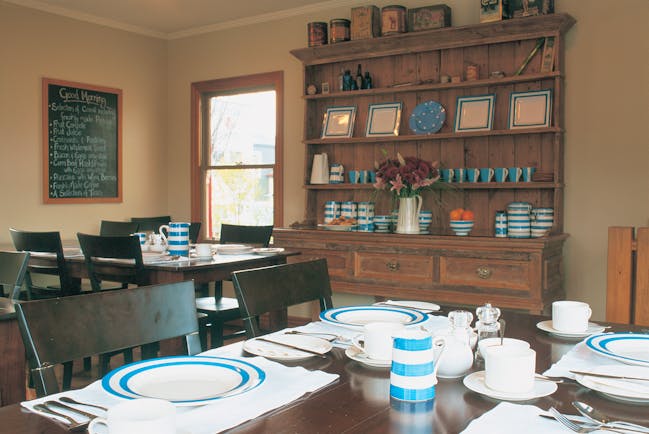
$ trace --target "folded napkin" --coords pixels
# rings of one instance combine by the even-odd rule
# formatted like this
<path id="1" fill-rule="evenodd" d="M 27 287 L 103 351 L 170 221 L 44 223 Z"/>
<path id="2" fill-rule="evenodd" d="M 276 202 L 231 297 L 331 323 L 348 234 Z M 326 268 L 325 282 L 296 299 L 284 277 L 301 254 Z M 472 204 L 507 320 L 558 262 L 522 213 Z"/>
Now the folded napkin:
<path id="1" fill-rule="evenodd" d="M 612 365 L 629 366 L 615 360 L 599 355 L 592 351 L 586 346 L 585 341 L 577 343 L 568 353 L 563 355 L 559 361 L 555 363 L 547 370 L 543 374 L 547 376 L 575 379 L 575 374 L 569 372 L 570 370 L 589 371 L 601 365 Z"/>
<path id="2" fill-rule="evenodd" d="M 502 402 L 495 407 L 470 423 L 467 427 L 461 434 L 483 434 L 487 433 L 510 434 L 519 434 L 524 431 L 527 434 L 566 434 L 570 430 L 557 421 L 541 417 L 540 414 L 548 414 L 547 412 L 535 406 L 529 405 L 523 405 L 506 402 Z"/>
<path id="3" fill-rule="evenodd" d="M 339 375 L 316 371 L 310 371 L 300 367 L 288 367 L 261 357 L 245 358 L 246 362 L 251 363 L 263 370 L 266 375 L 264 382 L 259 386 L 244 393 L 224 398 L 207 405 L 195 407 L 177 407 L 177 428 L 190 434 L 214 434 L 228 429 L 292 402 L 307 394 L 325 387 L 338 379 Z M 69 396 L 79 401 L 93 403 L 109 407 L 123 401 L 105 392 L 101 386 L 101 379 L 84 388 L 20 403 L 22 406 L 32 411 L 35 404 L 48 400 L 55 400 L 62 395 Z M 200 354 L 207 356 L 223 356 L 229 353 L 240 353 L 240 346 L 236 345 L 226 350 L 216 349 Z M 103 411 L 87 407 L 79 407 L 88 412 L 103 416 Z M 86 419 L 73 413 L 68 413 L 81 423 Z M 39 414 L 68 423 L 62 419 L 40 413 Z"/>

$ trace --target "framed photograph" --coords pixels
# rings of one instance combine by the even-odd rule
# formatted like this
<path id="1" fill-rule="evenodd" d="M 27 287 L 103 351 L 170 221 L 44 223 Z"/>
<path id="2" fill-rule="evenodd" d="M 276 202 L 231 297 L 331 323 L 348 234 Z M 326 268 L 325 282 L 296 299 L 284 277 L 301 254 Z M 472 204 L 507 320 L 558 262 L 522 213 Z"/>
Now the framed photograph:
<path id="1" fill-rule="evenodd" d="M 472 131 L 491 130 L 492 128 L 494 114 L 495 94 L 488 94 L 479 96 L 457 97 L 457 103 L 455 119 L 455 132 Z"/>
<path id="2" fill-rule="evenodd" d="M 509 129 L 549 127 L 551 122 L 552 92 L 551 88 L 546 90 L 521 92 L 512 92 L 510 96 L 509 123 Z"/>
<path id="3" fill-rule="evenodd" d="M 370 104 L 369 106 L 366 130 L 366 137 L 379 136 L 398 136 L 399 131 L 402 107 L 402 103 L 399 102 L 392 103 Z"/>
<path id="4" fill-rule="evenodd" d="M 331 107 L 327 109 L 324 115 L 323 123 L 322 138 L 347 138 L 352 137 L 356 112 L 356 106 L 342 106 L 338 107 Z"/>

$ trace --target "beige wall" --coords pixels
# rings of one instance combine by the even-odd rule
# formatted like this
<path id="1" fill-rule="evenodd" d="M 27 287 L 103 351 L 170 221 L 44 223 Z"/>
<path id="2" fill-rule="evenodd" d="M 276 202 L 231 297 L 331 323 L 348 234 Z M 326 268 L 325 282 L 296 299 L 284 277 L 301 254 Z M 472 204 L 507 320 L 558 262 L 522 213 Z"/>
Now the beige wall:
<path id="1" fill-rule="evenodd" d="M 68 236 L 79 230 L 95 230 L 100 218 L 122 219 L 135 214 L 168 212 L 176 218 L 189 218 L 189 104 L 190 82 L 277 70 L 285 73 L 285 225 L 303 218 L 305 195 L 301 187 L 305 145 L 301 144 L 303 111 L 301 64 L 288 53 L 292 49 L 306 46 L 306 23 L 350 16 L 348 6 L 313 14 L 164 42 L 0 3 L 0 46 L 3 63 L 0 73 L 0 89 L 4 102 L 0 109 L 0 146 L 2 150 L 0 203 L 9 204 L 0 217 L 0 227 L 19 226 L 32 229 L 58 227 Z M 565 286 L 570 298 L 590 301 L 599 320 L 604 316 L 606 270 L 606 230 L 611 225 L 649 226 L 649 29 L 649 3 L 645 0 L 626 0 L 615 8 L 605 0 L 555 0 L 557 12 L 569 13 L 578 21 L 567 37 L 566 53 L 565 228 L 570 235 L 565 247 Z M 122 88 L 124 92 L 124 199 L 123 205 L 42 205 L 40 186 L 40 77 L 46 76 Z M 454 26 L 478 23 L 477 2 L 446 0 L 453 11 Z M 410 7 L 429 5 L 430 1 L 400 1 Z M 340 305 L 352 299 L 344 296 L 335 302 Z M 0 242 L 8 239 L 6 232 L 0 232 Z M 381 6 L 393 1 L 371 3 Z M 99 54 L 85 57 L 81 52 Z"/>

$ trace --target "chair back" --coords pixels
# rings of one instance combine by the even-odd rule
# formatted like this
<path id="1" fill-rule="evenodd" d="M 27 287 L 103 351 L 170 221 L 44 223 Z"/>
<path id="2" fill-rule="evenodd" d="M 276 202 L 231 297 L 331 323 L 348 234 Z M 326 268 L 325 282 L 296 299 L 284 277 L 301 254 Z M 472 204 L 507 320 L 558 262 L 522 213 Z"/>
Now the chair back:
<path id="1" fill-rule="evenodd" d="M 165 339 L 186 336 L 188 354 L 192 355 L 201 352 L 194 295 L 194 286 L 192 280 L 176 283 L 147 286 L 61 298 L 18 303 L 16 307 L 19 328 L 24 342 L 28 362 L 39 397 L 59 392 L 53 366 L 66 361 L 157 342 Z M 59 327 L 61 320 L 65 319 L 66 327 Z"/>
<path id="2" fill-rule="evenodd" d="M 287 327 L 287 307 L 311 301 L 319 301 L 321 311 L 332 307 L 332 295 L 326 259 L 318 259 L 310 261 L 279 265 L 235 272 L 231 275 L 246 330 L 247 337 L 251 338 L 264 333 L 260 328 L 257 319 L 260 315 L 272 312 L 276 313 L 276 322 L 274 329 L 278 330 Z"/>
<path id="3" fill-rule="evenodd" d="M 138 232 L 139 224 L 136 222 L 116 221 L 112 221 L 102 220 L 101 222 L 99 234 L 103 236 L 126 236 Z"/>
<path id="4" fill-rule="evenodd" d="M 257 245 L 261 247 L 268 247 L 274 226 L 249 226 L 241 225 L 221 224 L 220 241 L 221 244 L 234 243 Z"/>
<path id="5" fill-rule="evenodd" d="M 200 233 L 201 226 L 201 222 L 192 222 L 190 223 L 189 232 L 189 238 L 191 243 L 197 244 Z"/>
<path id="6" fill-rule="evenodd" d="M 84 256 L 89 278 L 93 291 L 101 291 L 101 281 L 131 283 L 140 286 L 147 284 L 146 277 L 143 266 L 143 260 L 140 242 L 138 236 L 106 236 L 78 233 L 77 237 Z M 104 260 L 110 259 L 127 260 L 118 262 Z"/>
<path id="7" fill-rule="evenodd" d="M 158 233 L 160 225 L 168 224 L 172 221 L 171 216 L 155 216 L 153 217 L 132 217 L 130 222 L 137 222 L 139 226 L 137 231 L 143 232 L 150 231 Z"/>
<path id="8" fill-rule="evenodd" d="M 22 252 L 0 251 L 0 285 L 2 289 L 2 297 L 8 296 L 10 299 L 19 300 L 20 293 L 27 271 L 30 254 L 27 252 Z M 7 292 L 4 291 L 7 287 Z"/>
<path id="9" fill-rule="evenodd" d="M 37 232 L 24 231 L 10 228 L 10 234 L 16 251 L 46 253 L 53 254 L 56 258 L 56 265 L 42 265 L 30 263 L 28 266 L 28 272 L 25 278 L 29 297 L 41 297 L 64 296 L 71 295 L 79 293 L 79 285 L 75 284 L 69 274 L 65 261 L 61 239 L 59 231 Z M 59 287 L 48 287 L 35 285 L 31 276 L 38 274 L 58 276 L 59 283 Z"/>

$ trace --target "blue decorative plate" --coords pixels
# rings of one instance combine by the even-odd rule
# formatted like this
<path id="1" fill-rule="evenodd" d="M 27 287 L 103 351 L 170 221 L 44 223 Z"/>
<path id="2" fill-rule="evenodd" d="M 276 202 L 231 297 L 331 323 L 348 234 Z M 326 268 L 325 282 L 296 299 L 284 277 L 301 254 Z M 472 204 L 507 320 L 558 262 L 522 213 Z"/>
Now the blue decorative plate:
<path id="1" fill-rule="evenodd" d="M 132 399 L 147 397 L 168 400 L 178 406 L 190 406 L 207 404 L 219 399 L 243 393 L 256 387 L 264 381 L 265 375 L 263 370 L 246 361 L 232 358 L 201 356 L 172 356 L 135 362 L 113 370 L 102 379 L 102 386 L 105 391 L 119 398 Z"/>
<path id="2" fill-rule="evenodd" d="M 606 333 L 592 336 L 586 340 L 586 344 L 589 349 L 598 354 L 624 363 L 645 366 L 649 366 L 649 335 L 632 333 Z"/>
<path id="3" fill-rule="evenodd" d="M 438 132 L 442 127 L 446 118 L 446 110 L 439 102 L 430 100 L 422 103 L 416 106 L 411 115 L 409 121 L 409 125 L 412 131 L 416 134 L 430 134 Z"/>
<path id="4" fill-rule="evenodd" d="M 405 308 L 382 306 L 347 306 L 349 307 L 334 308 L 323 311 L 320 315 L 320 320 L 330 324 L 354 329 L 361 330 L 365 324 L 372 322 L 392 322 L 401 323 L 407 326 L 419 324 L 428 320 L 428 315 L 419 311 Z"/>

